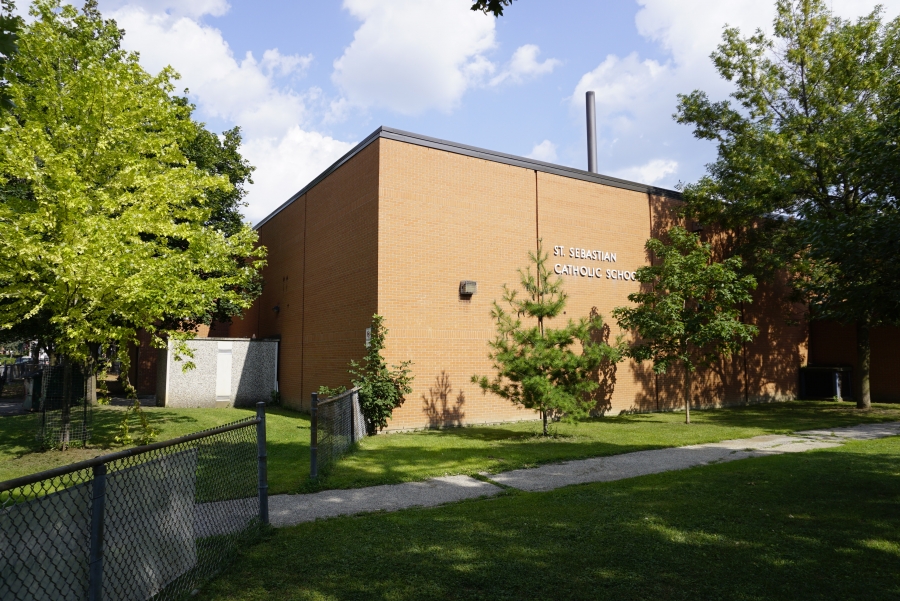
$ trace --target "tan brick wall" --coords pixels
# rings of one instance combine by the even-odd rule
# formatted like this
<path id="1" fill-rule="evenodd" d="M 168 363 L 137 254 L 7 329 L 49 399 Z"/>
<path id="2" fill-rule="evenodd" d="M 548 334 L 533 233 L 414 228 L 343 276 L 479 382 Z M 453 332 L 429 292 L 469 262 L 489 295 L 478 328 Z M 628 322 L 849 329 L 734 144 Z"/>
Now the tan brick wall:
<path id="1" fill-rule="evenodd" d="M 389 362 L 414 361 L 414 389 L 389 425 L 395 429 L 533 419 L 536 415 L 483 392 L 469 380 L 473 374 L 492 375 L 487 345 L 496 330 L 490 312 L 493 300 L 501 298 L 503 284 L 518 285 L 518 272 L 541 236 L 554 264 L 600 268 L 600 277 L 563 276 L 569 301 L 565 318 L 601 313 L 609 327 L 601 335 L 613 342 L 619 333 L 611 314 L 640 284 L 629 280 L 606 277 L 606 269 L 632 272 L 648 262 L 644 242 L 677 222 L 671 200 L 381 138 L 373 143 L 260 228 L 260 240 L 269 250 L 263 294 L 242 319 L 236 319 L 230 329 L 232 337 L 281 335 L 280 385 L 284 401 L 291 406 L 308 407 L 309 394 L 321 385 L 348 385 L 347 362 L 364 354 L 364 333 L 375 311 L 385 316 L 389 334 L 386 355 Z M 796 367 L 805 360 L 805 325 L 787 327 L 779 298 L 783 282 L 772 282 L 761 288 L 758 301 L 746 309 L 747 319 L 760 326 L 761 336 L 743 352 L 697 375 L 694 390 L 695 403 L 706 406 L 792 396 L 796 393 Z M 600 411 L 680 409 L 684 395 L 680 373 L 655 375 L 649 367 L 628 361 L 609 367 L 597 398 Z M 616 253 L 616 262 L 569 258 L 570 247 Z M 477 280 L 479 292 L 467 300 L 458 295 L 459 281 Z M 563 257 L 553 257 L 555 245 L 563 248 Z"/>
<path id="2" fill-rule="evenodd" d="M 523 169 L 394 141 L 383 140 L 379 193 L 380 201 L 378 310 L 385 318 L 389 333 L 386 355 L 391 363 L 407 359 L 414 361 L 414 389 L 404 405 L 394 412 L 391 429 L 533 418 L 533 414 L 514 407 L 509 403 L 485 394 L 469 380 L 473 374 L 490 374 L 486 343 L 495 333 L 490 314 L 492 300 L 501 296 L 503 283 L 515 281 L 516 271 L 535 242 L 534 172 Z M 479 291 L 468 300 L 459 298 L 459 280 L 476 280 Z"/>
<path id="3" fill-rule="evenodd" d="M 619 279 L 618 272 L 633 272 L 646 263 L 645 243 L 651 228 L 651 200 L 646 194 L 538 172 L 539 205 L 539 225 L 540 233 L 553 265 L 583 267 L 600 271 L 600 277 L 562 275 L 565 289 L 569 296 L 565 318 L 579 318 L 595 312 L 601 315 L 608 330 L 603 337 L 609 342 L 614 342 L 621 332 L 611 315 L 613 308 L 627 304 L 627 295 L 638 291 L 640 284 L 629 279 Z M 617 412 L 638 407 L 655 409 L 655 392 L 649 372 L 630 361 L 613 366 L 606 380 L 604 392 L 598 397 L 598 410 Z M 615 261 L 597 260 L 570 257 L 571 248 L 607 253 L 615 253 Z M 555 246 L 562 246 L 562 256 L 553 257 Z M 616 271 L 615 277 L 607 277 L 607 269 Z"/>
<path id="4" fill-rule="evenodd" d="M 553 264 L 600 269 L 601 278 L 562 275 L 569 298 L 565 317 L 576 318 L 598 312 L 605 320 L 604 339 L 613 342 L 620 333 L 611 315 L 613 308 L 627 304 L 627 294 L 639 290 L 637 281 L 607 277 L 606 269 L 632 272 L 647 263 L 645 240 L 678 222 L 670 200 L 626 190 L 383 139 L 380 184 L 379 274 L 379 309 L 390 330 L 388 354 L 392 363 L 407 359 L 414 361 L 414 390 L 403 407 L 395 411 L 390 429 L 534 418 L 534 414 L 482 393 L 469 379 L 472 374 L 491 374 L 487 344 L 495 332 L 489 309 L 493 300 L 501 297 L 503 283 L 518 284 L 517 268 L 527 266 L 527 254 L 541 237 Z M 797 369 L 804 360 L 805 325 L 789 326 L 787 318 L 799 318 L 781 303 L 782 281 L 761 286 L 757 302 L 746 307 L 746 318 L 760 327 L 760 336 L 742 352 L 696 374 L 693 389 L 694 404 L 704 406 L 792 398 L 797 391 Z M 679 371 L 657 376 L 648 364 L 627 361 L 607 368 L 596 396 L 600 412 L 663 410 L 683 407 L 683 378 Z M 569 258 L 570 248 L 616 253 L 616 262 Z M 456 290 L 461 279 L 477 280 L 479 292 L 469 301 L 460 299 Z M 554 246 L 563 246 L 563 257 L 554 257 Z"/>
<path id="5" fill-rule="evenodd" d="M 268 248 L 267 265 L 263 271 L 264 286 L 262 294 L 242 319 L 235 319 L 229 331 L 233 337 L 281 337 L 279 357 L 279 384 L 283 402 L 289 406 L 308 408 L 310 393 L 325 385 L 349 384 L 346 367 L 350 358 L 358 358 L 364 353 L 364 332 L 376 308 L 378 142 L 376 141 L 339 168 L 302 197 L 296 200 L 259 229 L 260 243 Z"/>
<path id="6" fill-rule="evenodd" d="M 322 386 L 350 385 L 347 365 L 350 359 L 360 359 L 365 351 L 365 330 L 377 308 L 378 251 L 377 236 L 379 219 L 378 206 L 378 157 L 381 141 L 375 141 L 307 193 L 307 225 L 305 297 L 306 316 L 303 339 L 303 407 L 309 407 L 310 394 Z M 287 357 L 289 352 L 286 348 L 282 356 Z"/>

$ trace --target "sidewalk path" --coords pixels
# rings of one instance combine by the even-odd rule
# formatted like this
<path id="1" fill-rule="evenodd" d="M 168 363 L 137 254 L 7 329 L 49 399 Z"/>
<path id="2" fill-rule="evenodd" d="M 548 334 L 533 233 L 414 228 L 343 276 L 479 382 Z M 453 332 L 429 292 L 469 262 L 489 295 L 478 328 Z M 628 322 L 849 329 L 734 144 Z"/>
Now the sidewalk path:
<path id="1" fill-rule="evenodd" d="M 24 400 L 17 399 L 15 400 L 12 399 L 0 401 L 0 416 L 5 416 L 24 415 L 28 413 L 23 409 L 24 405 Z"/>
<path id="2" fill-rule="evenodd" d="M 645 451 L 552 464 L 530 469 L 520 469 L 489 476 L 490 480 L 502 485 L 526 491 L 546 491 L 574 484 L 611 481 L 710 464 L 770 455 L 801 452 L 839 446 L 848 440 L 869 440 L 900 435 L 900 421 L 881 424 L 862 424 L 848 427 L 797 432 L 791 435 L 770 435 L 674 448 Z M 467 476 L 450 476 L 426 481 L 346 490 L 333 490 L 303 495 L 276 495 L 269 498 L 270 521 L 273 526 L 282 527 L 323 518 L 376 511 L 393 511 L 413 507 L 429 507 L 462 500 L 496 495 L 502 491 L 502 487 Z"/>
<path id="3" fill-rule="evenodd" d="M 496 495 L 502 491 L 501 487 L 463 475 L 458 475 L 417 482 L 378 486 L 356 489 L 334 490 L 302 495 L 277 495 L 269 497 L 269 511 L 270 523 L 276 527 L 288 526 L 321 518 L 376 511 L 393 511 L 413 507 L 429 507 L 467 499 Z"/>

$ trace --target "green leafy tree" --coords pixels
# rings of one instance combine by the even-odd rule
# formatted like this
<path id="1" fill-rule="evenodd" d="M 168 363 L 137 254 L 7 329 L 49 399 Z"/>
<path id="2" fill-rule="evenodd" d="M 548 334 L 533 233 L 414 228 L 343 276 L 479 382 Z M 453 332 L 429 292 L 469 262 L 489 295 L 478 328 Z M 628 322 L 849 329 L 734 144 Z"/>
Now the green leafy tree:
<path id="1" fill-rule="evenodd" d="M 137 55 L 120 50 L 123 33 L 113 21 L 104 20 L 92 1 L 79 11 L 56 0 L 38 0 L 30 7 L 33 20 L 20 30 L 18 48 L 5 67 L 13 108 L 2 116 L 0 168 L 0 332 L 17 329 L 33 319 L 53 352 L 65 360 L 96 367 L 101 347 L 125 348 L 142 328 L 159 344 L 167 337 L 180 342 L 191 335 L 173 326 L 173 317 L 200 316 L 213 312 L 218 302 L 245 309 L 252 300 L 239 291 L 250 287 L 263 263 L 264 249 L 256 248 L 256 234 L 248 226 L 215 225 L 213 199 L 234 189 L 227 176 L 196 166 L 184 152 L 201 135 L 202 127 L 190 119 L 190 108 L 171 95 L 176 75 L 169 67 L 153 77 L 140 67 Z"/>
<path id="2" fill-rule="evenodd" d="M 511 5 L 513 0 L 478 0 L 472 4 L 471 10 L 476 11 L 480 11 L 486 14 L 492 14 L 496 17 L 502 16 L 505 7 Z"/>
<path id="3" fill-rule="evenodd" d="M 246 228 L 241 210 L 247 203 L 243 200 L 247 193 L 246 184 L 252 184 L 251 174 L 255 169 L 239 152 L 242 139 L 240 128 L 236 127 L 224 132 L 221 137 L 206 129 L 202 124 L 198 124 L 196 136 L 182 146 L 186 158 L 198 168 L 212 175 L 226 177 L 232 186 L 224 188 L 211 188 L 206 190 L 202 202 L 210 213 L 204 225 L 222 232 L 227 237 L 244 232 Z M 201 315 L 173 315 L 166 321 L 169 328 L 187 331 L 194 330 L 201 324 L 209 326 L 215 323 L 229 323 L 234 316 L 243 314 L 245 303 L 250 303 L 261 294 L 263 284 L 261 273 L 257 272 L 255 276 L 239 285 L 234 285 L 229 289 L 235 296 L 222 296 Z M 247 256 L 236 254 L 233 259 L 238 269 L 246 262 Z M 175 100 L 181 102 L 193 112 L 194 107 L 188 103 L 186 97 Z M 203 277 L 219 277 L 220 273 L 204 273 Z M 234 297 L 240 300 L 235 302 Z"/>
<path id="4" fill-rule="evenodd" d="M 185 158 L 197 167 L 211 175 L 227 177 L 231 187 L 206 189 L 200 202 L 210 211 L 204 225 L 222 232 L 227 236 L 243 233 L 246 227 L 242 220 L 241 208 L 247 204 L 243 200 L 247 192 L 245 185 L 252 182 L 250 177 L 254 168 L 240 155 L 241 133 L 238 127 L 225 131 L 221 138 L 198 123 L 196 127 L 196 136 L 182 145 Z M 170 330 L 193 331 L 199 326 L 230 322 L 233 316 L 243 314 L 243 303 L 250 303 L 262 292 L 262 275 L 258 272 L 242 284 L 231 286 L 230 291 L 241 300 L 237 304 L 231 296 L 220 297 L 202 313 L 197 315 L 174 314 L 165 317 L 161 324 Z M 13 341 L 25 338 L 37 340 L 41 348 L 52 350 L 52 341 L 56 338 L 50 312 L 43 310 L 5 330 L 0 330 L 0 341 Z M 175 102 L 186 107 L 185 118 L 195 109 L 183 98 L 175 98 Z M 232 257 L 238 269 L 246 262 L 247 256 L 237 254 Z M 222 273 L 202 273 L 203 278 L 219 277 Z"/>
<path id="5" fill-rule="evenodd" d="M 726 28 L 721 45 L 711 57 L 721 76 L 734 84 L 733 101 L 712 102 L 701 90 L 680 97 L 676 120 L 693 126 L 695 137 L 716 142 L 719 156 L 702 179 L 683 188 L 688 210 L 701 220 L 719 223 L 736 234 L 736 252 L 745 258 L 745 266 L 760 275 L 782 267 L 791 272 L 796 291 L 808 302 L 812 318 L 831 318 L 856 325 L 859 362 L 856 380 L 858 406 L 869 407 L 870 328 L 880 324 L 899 323 L 900 299 L 892 293 L 900 284 L 893 268 L 900 183 L 900 68 L 900 18 L 883 24 L 880 8 L 854 22 L 832 16 L 823 0 L 779 0 L 771 39 L 762 32 L 744 38 L 736 28 Z"/>
<path id="6" fill-rule="evenodd" d="M 374 435 L 385 427 L 394 409 L 403 403 L 406 395 L 412 391 L 411 384 L 413 378 L 410 374 L 411 361 L 403 361 L 398 365 L 388 366 L 382 354 L 388 332 L 384 325 L 384 318 L 377 314 L 372 317 L 369 345 L 361 363 L 351 360 L 349 372 L 353 377 L 352 382 L 354 386 L 359 388 L 360 408 L 365 420 L 367 435 Z M 340 389 L 326 389 L 332 394 Z"/>
<path id="7" fill-rule="evenodd" d="M 857 369 L 864 376 L 858 379 L 856 397 L 859 408 L 868 408 L 871 400 L 870 378 L 871 360 L 870 327 L 883 323 L 900 324 L 900 254 L 900 211 L 889 210 L 869 211 L 851 216 L 839 216 L 826 220 L 812 220 L 804 225 L 804 232 L 809 244 L 807 251 L 809 266 L 795 284 L 810 304 L 815 316 L 845 323 L 856 323 L 857 345 Z"/>
<path id="8" fill-rule="evenodd" d="M 563 328 L 549 328 L 548 321 L 562 314 L 568 297 L 562 289 L 562 279 L 552 273 L 547 264 L 547 256 L 539 240 L 536 254 L 529 252 L 530 267 L 519 271 L 520 281 L 524 293 L 520 298 L 519 291 L 504 285 L 503 301 L 510 307 L 508 311 L 495 301 L 491 314 L 497 325 L 497 337 L 489 344 L 492 350 L 489 355 L 496 373 L 493 378 L 475 375 L 471 379 L 485 391 L 493 393 L 518 405 L 539 411 L 543 422 L 543 434 L 548 436 L 547 421 L 551 413 L 569 419 L 574 419 L 587 416 L 596 403 L 589 395 L 600 385 L 593 377 L 604 362 L 620 360 L 618 348 L 596 340 L 594 334 L 603 328 L 602 316 L 596 315 L 576 321 L 569 319 Z"/>
<path id="9" fill-rule="evenodd" d="M 24 23 L 21 18 L 14 14 L 15 4 L 12 0 L 0 0 L 0 110 L 11 108 L 10 99 L 7 90 L 8 85 L 5 76 L 6 66 L 13 54 L 17 53 L 17 44 L 18 32 Z"/>
<path id="10" fill-rule="evenodd" d="M 615 308 L 613 314 L 622 329 L 635 331 L 638 341 L 628 349 L 627 355 L 638 361 L 652 360 L 655 373 L 665 373 L 673 364 L 683 368 L 686 420 L 689 424 L 692 396 L 692 375 L 696 370 L 732 353 L 757 333 L 757 327 L 741 322 L 738 304 L 752 301 L 751 291 L 757 287 L 753 275 L 741 275 L 742 260 L 737 256 L 720 262 L 713 261 L 711 245 L 700 242 L 698 236 L 676 226 L 668 231 L 670 244 L 654 238 L 647 241 L 646 248 L 656 259 L 652 265 L 642 267 L 636 271 L 636 278 L 642 285 L 642 291 L 629 294 L 628 299 L 637 306 Z"/>

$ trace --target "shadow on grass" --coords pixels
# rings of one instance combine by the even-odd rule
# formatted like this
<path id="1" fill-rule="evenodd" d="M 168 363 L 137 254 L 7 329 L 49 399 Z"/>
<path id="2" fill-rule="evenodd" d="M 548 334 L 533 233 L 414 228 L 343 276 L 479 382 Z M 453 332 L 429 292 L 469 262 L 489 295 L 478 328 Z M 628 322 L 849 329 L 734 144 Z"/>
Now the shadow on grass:
<path id="1" fill-rule="evenodd" d="M 635 451 L 663 448 L 663 444 L 618 444 L 593 441 L 588 443 L 561 439 L 536 439 L 530 437 L 499 447 L 487 447 L 437 448 L 423 444 L 406 445 L 401 448 L 385 447 L 373 449 L 365 447 L 345 456 L 334 464 L 315 481 L 302 482 L 299 492 L 308 493 L 327 489 L 350 488 L 415 481 L 444 475 L 471 474 L 484 471 L 491 473 L 586 457 L 607 456 Z"/>
<path id="2" fill-rule="evenodd" d="M 896 475 L 900 443 L 889 439 L 821 452 L 771 457 L 611 483 L 571 487 L 548 493 L 515 493 L 491 500 L 465 502 L 441 508 L 326 520 L 279 531 L 272 540 L 248 550 L 232 572 L 205 591 L 205 598 L 252 599 L 318 598 L 465 599 L 896 599 L 900 591 L 895 569 L 900 556 L 900 479 Z"/>
<path id="3" fill-rule="evenodd" d="M 313 492 L 326 489 L 349 488 L 406 482 L 453 474 L 495 473 L 543 464 L 679 446 L 814 428 L 842 426 L 857 423 L 900 419 L 900 411 L 894 408 L 877 408 L 870 412 L 860 413 L 848 403 L 818 402 L 791 402 L 712 410 L 697 411 L 691 425 L 684 425 L 682 413 L 630 414 L 589 419 L 574 425 L 558 425 L 561 435 L 553 437 L 539 437 L 539 424 L 529 423 L 450 429 L 386 435 L 366 439 L 355 452 L 347 455 L 320 474 L 318 481 L 293 480 L 300 488 L 288 487 L 287 492 Z M 308 475 L 308 442 L 279 452 L 282 457 L 302 457 L 303 468 Z"/>
<path id="4" fill-rule="evenodd" d="M 36 415 L 27 414 L 25 415 L 5 416 L 0 419 L 0 457 L 9 457 L 40 449 L 35 438 L 39 423 Z"/>
<path id="5" fill-rule="evenodd" d="M 27 415 L 0 417 L 0 457 L 11 457 L 43 451 L 35 437 L 41 425 L 41 414 L 36 412 Z M 113 450 L 123 446 L 115 442 L 125 408 L 96 408 L 92 410 L 91 422 L 92 434 L 87 449 Z M 183 427 L 199 422 L 194 417 L 162 410 L 145 411 L 150 425 L 156 428 L 164 424 L 176 424 Z M 137 431 L 138 418 L 131 417 L 132 435 Z"/>
<path id="6" fill-rule="evenodd" d="M 793 401 L 785 403 L 771 403 L 703 411 L 701 419 L 707 423 L 730 427 L 743 427 L 760 428 L 776 431 L 794 431 L 824 427 L 834 427 L 847 426 L 864 422 L 897 421 L 900 417 L 900 406 L 879 404 L 867 411 L 857 410 L 854 403 L 838 401 Z"/>

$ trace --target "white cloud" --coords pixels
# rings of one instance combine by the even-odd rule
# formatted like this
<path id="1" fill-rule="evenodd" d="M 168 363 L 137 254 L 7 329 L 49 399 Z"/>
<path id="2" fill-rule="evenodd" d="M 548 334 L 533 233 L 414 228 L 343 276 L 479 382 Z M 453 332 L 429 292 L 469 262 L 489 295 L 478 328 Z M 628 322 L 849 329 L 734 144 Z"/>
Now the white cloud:
<path id="1" fill-rule="evenodd" d="M 676 95 L 679 91 L 690 91 L 690 84 L 676 77 L 677 66 L 670 62 L 664 63 L 648 59 L 641 59 L 635 52 L 623 57 L 609 55 L 593 70 L 583 75 L 576 86 L 572 98 L 573 113 L 578 115 L 579 120 L 584 119 L 585 91 L 595 91 L 598 134 L 598 170 L 602 173 L 615 173 L 647 162 L 647 157 L 662 154 L 669 160 L 681 159 L 685 151 L 707 163 L 711 157 L 702 155 L 690 146 L 693 141 L 688 130 L 675 123 L 671 117 L 675 109 Z M 621 177 L 672 186 L 674 182 L 668 176 L 677 174 L 673 171 L 651 182 L 641 176 Z"/>
<path id="2" fill-rule="evenodd" d="M 313 61 L 313 55 L 309 54 L 305 56 L 297 55 L 283 55 L 276 49 L 266 49 L 263 54 L 263 58 L 260 62 L 260 67 L 270 76 L 275 75 L 284 76 L 294 74 L 303 74 Z"/>
<path id="3" fill-rule="evenodd" d="M 185 16 L 172 16 L 166 13 L 152 13 L 143 8 L 128 5 L 111 14 L 127 32 L 122 44 L 127 48 L 140 51 L 142 64 L 149 70 L 155 72 L 170 64 L 182 75 L 181 84 L 189 89 L 202 114 L 234 122 L 242 126 L 248 135 L 275 135 L 304 120 L 307 113 L 304 95 L 289 89 L 280 89 L 274 80 L 276 75 L 295 73 L 313 60 L 308 56 L 283 55 L 276 49 L 267 50 L 260 62 L 249 52 L 241 59 L 236 58 L 220 31 Z"/>
<path id="4" fill-rule="evenodd" d="M 106 0 L 101 3 L 105 15 L 109 11 L 116 11 L 126 6 L 143 9 L 148 12 L 156 14 L 164 14 L 178 17 L 183 16 L 198 18 L 205 15 L 216 16 L 223 16 L 231 8 L 227 0 Z"/>
<path id="5" fill-rule="evenodd" d="M 670 65 L 663 65 L 654 60 L 640 60 L 637 53 L 632 53 L 624 58 L 609 54 L 604 61 L 592 71 L 583 75 L 576 87 L 573 99 L 576 103 L 583 103 L 585 92 L 592 90 L 596 95 L 597 117 L 604 118 L 620 114 L 631 114 L 633 108 L 641 106 L 655 97 L 660 83 L 670 79 L 672 69 Z"/>
<path id="6" fill-rule="evenodd" d="M 283 54 L 276 48 L 265 50 L 259 60 L 250 52 L 237 58 L 220 31 L 199 21 L 203 15 L 222 15 L 230 8 L 225 0 L 186 0 L 174 1 L 133 0 L 104 4 L 104 11 L 127 31 L 123 43 L 126 49 L 140 51 L 143 66 L 154 73 L 169 65 L 181 74 L 180 86 L 189 88 L 192 101 L 197 105 L 199 119 L 218 119 L 241 126 L 244 136 L 241 153 L 256 167 L 244 216 L 256 223 L 353 146 L 311 130 L 312 113 L 321 102 L 321 91 L 316 86 L 300 92 L 282 83 L 302 75 L 314 59 L 312 55 Z"/>
<path id="7" fill-rule="evenodd" d="M 344 8 L 362 22 L 354 35 L 354 39 L 334 65 L 333 81 L 343 92 L 348 103 L 360 107 L 383 107 L 405 114 L 419 114 L 431 108 L 447 112 L 455 108 L 468 88 L 477 85 L 497 69 L 484 54 L 496 47 L 494 18 L 470 10 L 470 2 L 466 0 L 344 0 Z"/>
<path id="8" fill-rule="evenodd" d="M 562 63 L 558 60 L 550 58 L 539 63 L 537 59 L 541 49 L 535 44 L 527 44 L 518 48 L 514 53 L 507 68 L 490 81 L 490 85 L 497 85 L 504 82 L 521 83 L 526 80 L 550 73 Z"/>
<path id="9" fill-rule="evenodd" d="M 659 182 L 669 175 L 676 173 L 678 169 L 678 164 L 675 160 L 657 159 L 653 159 L 645 164 L 626 168 L 611 172 L 610 175 L 623 179 L 645 184 L 652 185 Z"/>
<path id="10" fill-rule="evenodd" d="M 342 142 L 313 131 L 306 131 L 297 126 L 289 129 L 284 136 L 249 139 L 242 147 L 242 153 L 258 169 L 253 173 L 254 184 L 252 194 L 252 201 L 245 215 L 253 223 L 257 223 L 353 147 L 355 143 Z"/>
<path id="11" fill-rule="evenodd" d="M 535 145 L 530 153 L 526 157 L 546 162 L 553 163 L 557 161 L 557 145 L 548 140 L 545 140 L 540 143 Z"/>
<path id="12" fill-rule="evenodd" d="M 751 0 L 637 0 L 640 7 L 634 20 L 639 34 L 659 46 L 666 58 L 659 60 L 643 58 L 634 52 L 625 56 L 609 55 L 593 69 L 581 77 L 571 98 L 572 114 L 583 120 L 585 90 L 596 91 L 600 172 L 620 174 L 624 177 L 671 187 L 679 180 L 693 181 L 703 173 L 705 164 L 714 159 L 716 150 L 711 143 L 694 140 L 689 127 L 676 124 L 671 117 L 676 108 L 677 94 L 702 89 L 716 100 L 726 98 L 731 90 L 730 84 L 719 77 L 709 57 L 721 41 L 722 30 L 726 25 L 739 27 L 744 35 L 749 35 L 759 28 L 769 33 L 775 12 L 772 3 Z M 834 0 L 833 11 L 844 18 L 855 18 L 871 10 L 872 4 L 849 0 Z M 886 16 L 895 16 L 900 8 L 900 0 L 884 2 Z M 647 157 L 660 157 L 647 163 Z"/>

